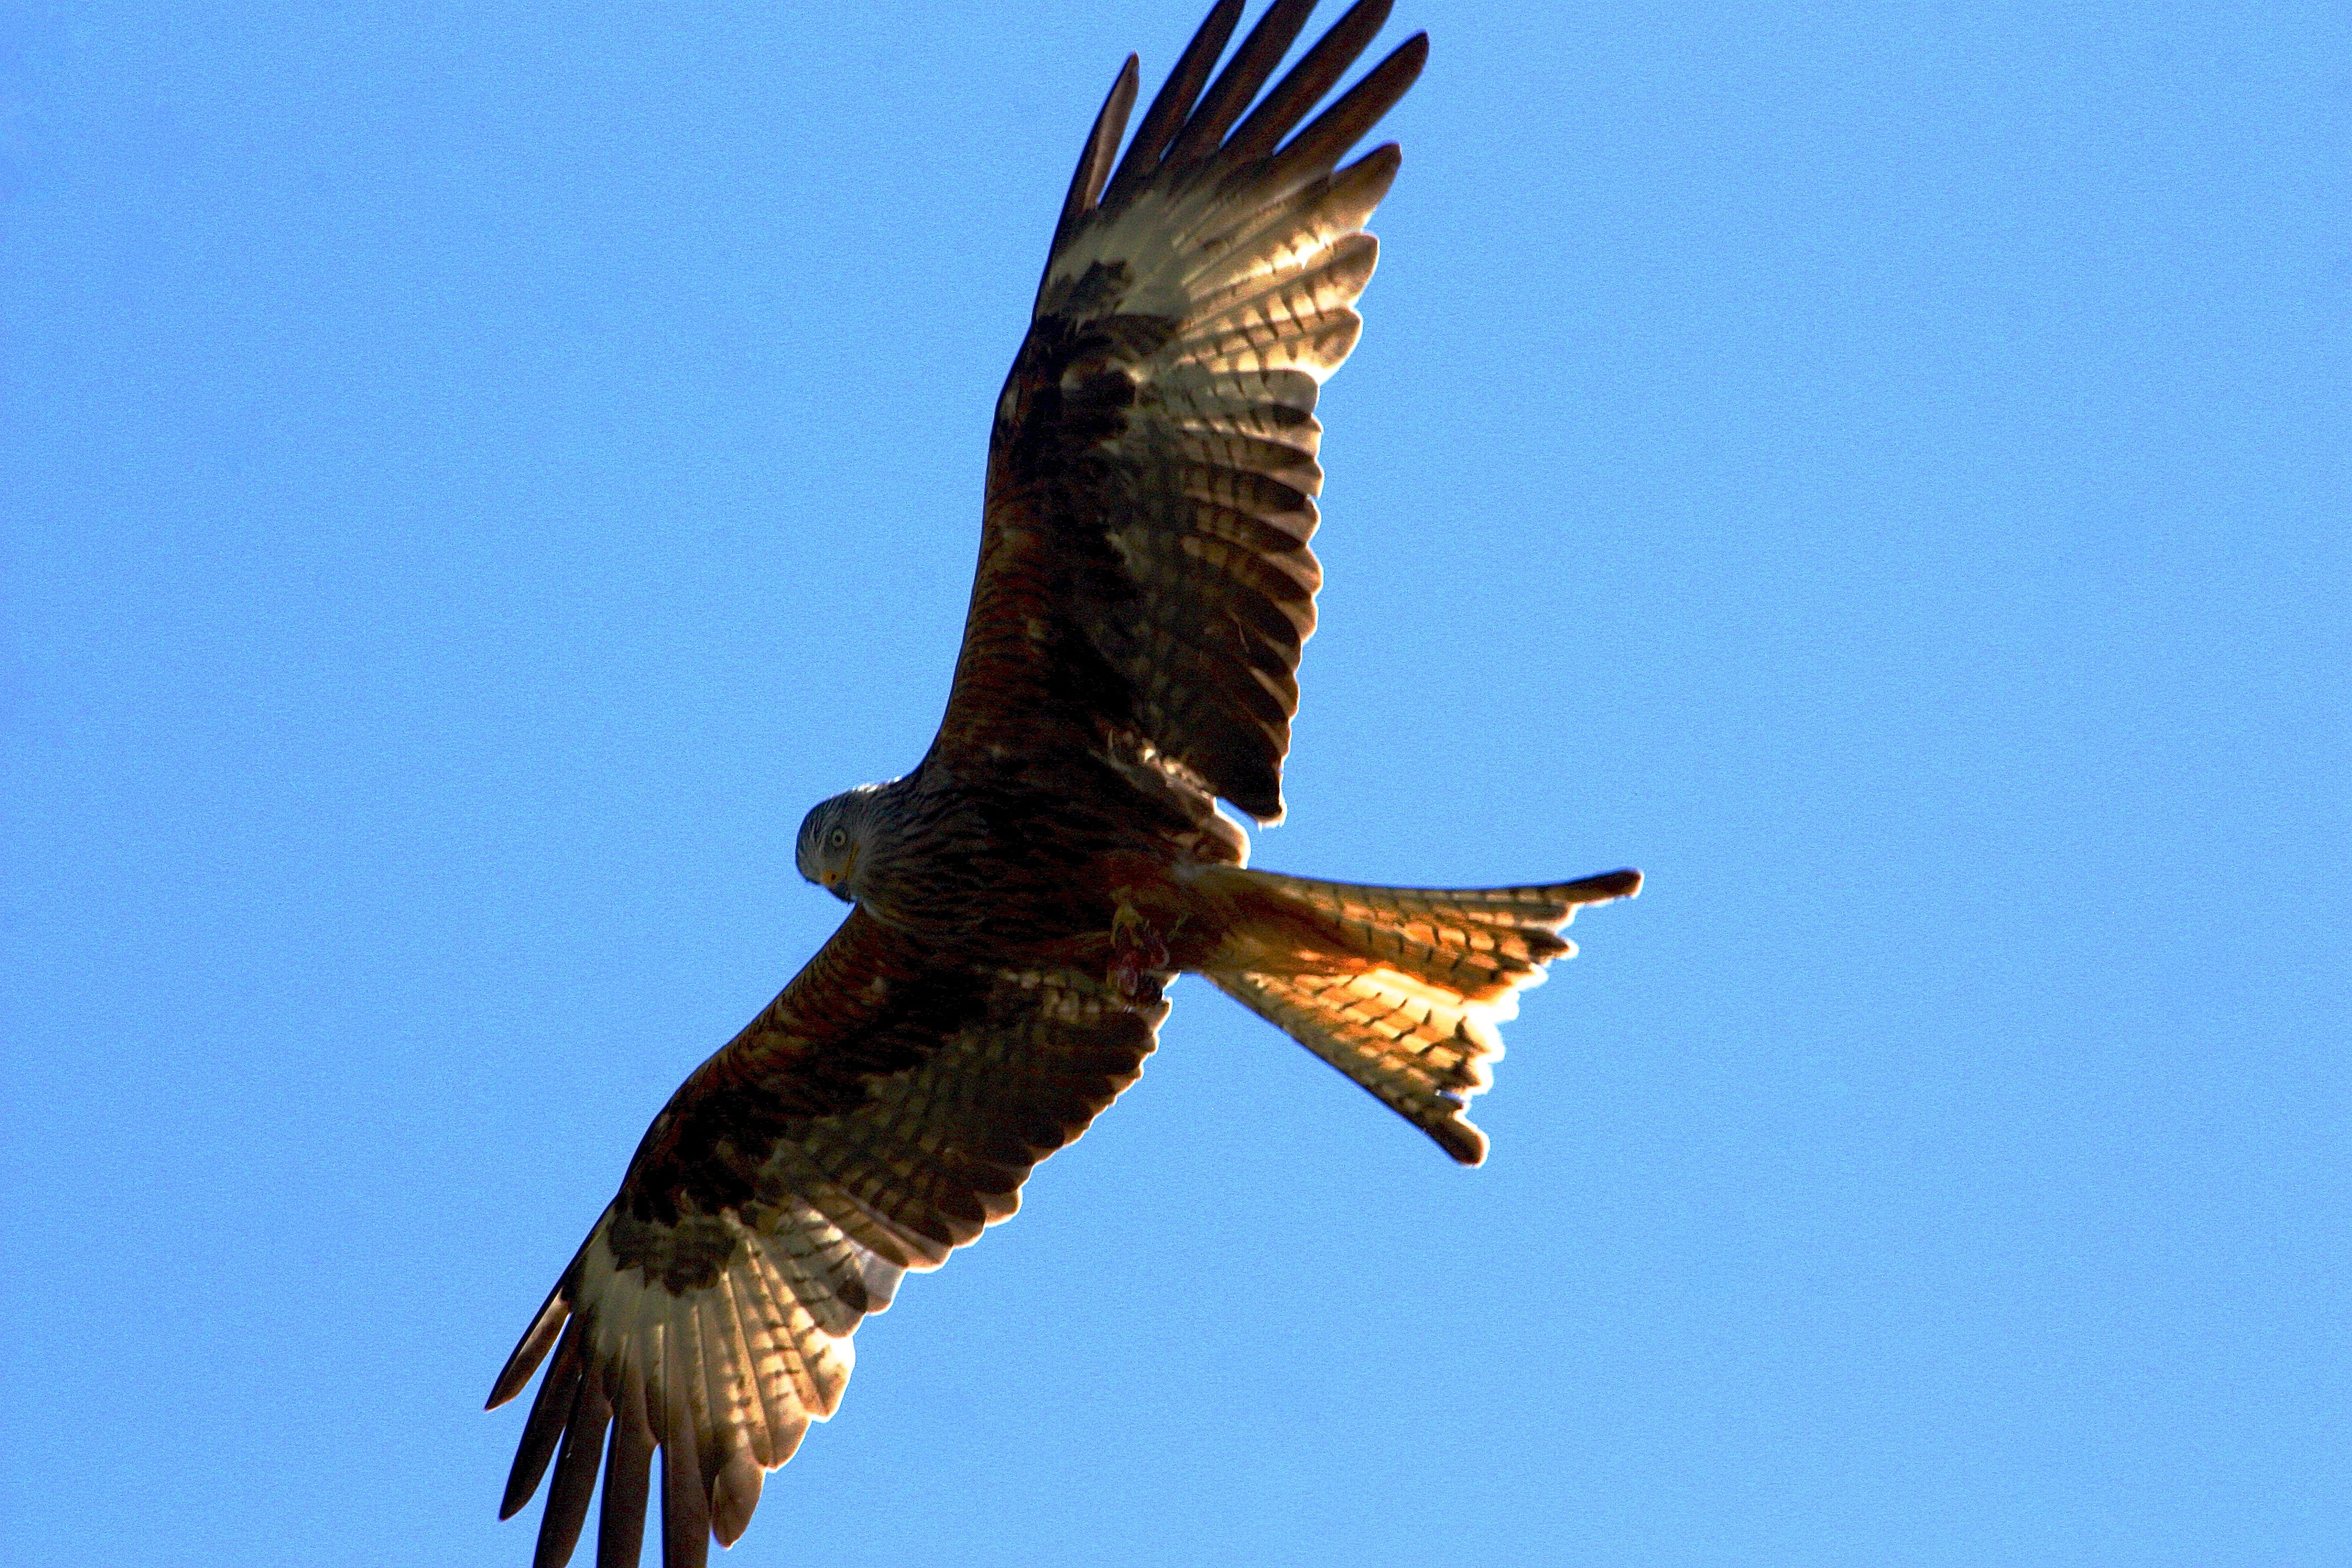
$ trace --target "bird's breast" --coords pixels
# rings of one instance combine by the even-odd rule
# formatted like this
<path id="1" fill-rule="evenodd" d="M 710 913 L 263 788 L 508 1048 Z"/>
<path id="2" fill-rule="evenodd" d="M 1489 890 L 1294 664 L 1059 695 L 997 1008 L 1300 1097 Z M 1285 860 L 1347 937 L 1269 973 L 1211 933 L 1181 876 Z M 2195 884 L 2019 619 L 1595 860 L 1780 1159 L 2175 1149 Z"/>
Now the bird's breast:
<path id="1" fill-rule="evenodd" d="M 1052 949 L 1084 932 L 1107 931 L 1115 910 L 1118 886 L 1169 858 L 1167 850 L 1078 791 L 1035 791 L 1011 781 L 979 781 L 930 791 L 913 801 L 860 858 L 856 900 L 869 913 L 898 928 L 965 946 L 1035 952 Z"/>

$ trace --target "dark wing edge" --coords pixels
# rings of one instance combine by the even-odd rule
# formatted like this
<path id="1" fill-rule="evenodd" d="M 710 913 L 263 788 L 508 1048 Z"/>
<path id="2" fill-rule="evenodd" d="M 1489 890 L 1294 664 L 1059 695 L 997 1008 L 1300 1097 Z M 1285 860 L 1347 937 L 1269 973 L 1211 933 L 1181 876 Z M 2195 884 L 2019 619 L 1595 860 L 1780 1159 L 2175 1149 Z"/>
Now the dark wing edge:
<path id="1" fill-rule="evenodd" d="M 1373 272 L 1378 245 L 1361 227 L 1394 179 L 1401 154 L 1389 143 L 1340 168 L 1339 161 L 1408 90 L 1426 60 L 1426 36 L 1412 37 L 1310 122 L 1299 126 L 1385 24 L 1391 0 L 1360 0 L 1260 100 L 1259 92 L 1302 28 L 1313 0 L 1276 0 L 1213 83 L 1207 76 L 1239 18 L 1240 0 L 1223 0 L 1204 22 L 1112 170 L 1109 161 L 1135 97 L 1131 59 L 1095 121 L 1069 189 L 1026 338 L 1001 397 L 992 438 L 987 515 L 970 616 L 939 748 L 949 755 L 994 755 L 1103 732 L 1264 823 L 1279 820 L 1302 646 L 1314 630 L 1321 569 L 1307 542 L 1318 523 L 1319 384 L 1352 352 L 1362 325 L 1353 307 Z"/>
<path id="2" fill-rule="evenodd" d="M 520 1510 L 553 1463 L 534 1568 L 560 1568 L 577 1547 L 600 1469 L 605 1475 L 597 1556 L 600 1568 L 635 1564 L 642 1546 L 655 1456 L 661 1455 L 664 1563 L 703 1563 L 711 1537 L 730 1545 L 749 1524 L 767 1471 L 790 1459 L 810 1424 L 835 1413 L 855 1360 L 851 1336 L 865 1314 L 886 1309 L 904 1271 L 929 1269 L 1014 1211 L 1030 1169 L 1076 1137 L 1138 1076 L 1167 1005 L 1135 1005 L 1076 971 L 932 971 L 914 943 L 859 910 L 756 1020 L 687 1080 L 648 1131 L 620 1188 L 500 1372 L 488 1402 L 493 1408 L 520 1394 L 543 1359 L 549 1364 L 520 1439 L 499 1517 Z"/>

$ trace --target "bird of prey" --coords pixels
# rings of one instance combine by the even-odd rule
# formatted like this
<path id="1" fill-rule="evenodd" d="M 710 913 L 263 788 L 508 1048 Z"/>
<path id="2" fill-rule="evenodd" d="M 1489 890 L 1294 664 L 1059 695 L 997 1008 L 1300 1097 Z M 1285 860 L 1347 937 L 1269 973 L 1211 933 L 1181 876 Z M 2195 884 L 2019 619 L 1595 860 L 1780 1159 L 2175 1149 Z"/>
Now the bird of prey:
<path id="1" fill-rule="evenodd" d="M 905 1270 L 929 1270 L 1014 1211 L 1030 1169 L 1077 1136 L 1139 1074 L 1178 973 L 1199 973 L 1362 1086 L 1468 1165 L 1486 1149 L 1464 1110 L 1503 1048 L 1495 1026 L 1569 945 L 1558 933 L 1578 908 L 1636 892 L 1633 870 L 1547 885 L 1453 891 L 1339 884 L 1245 868 L 1249 839 L 1217 800 L 1265 825 L 1278 820 L 1301 647 L 1315 625 L 1318 384 L 1352 350 L 1377 245 L 1362 227 L 1400 167 L 1393 143 L 1340 162 L 1416 79 L 1426 36 L 1412 37 L 1309 121 L 1387 18 L 1389 0 L 1358 3 L 1263 97 L 1313 0 L 1276 0 L 1213 81 L 1243 3 L 1219 0 L 1119 153 L 1139 78 L 1129 56 L 1087 136 L 1054 233 L 1032 320 L 994 411 L 979 563 L 950 695 L 935 743 L 911 773 L 824 801 L 799 830 L 797 868 L 853 907 L 835 934 L 765 1011 L 691 1075 L 649 1127 L 618 1189 L 498 1376 L 489 1405 L 512 1399 L 552 1351 L 505 1491 L 504 1516 L 527 1503 L 553 1461 L 536 1562 L 567 1562 L 603 1470 L 598 1563 L 637 1563 L 657 1453 L 665 1563 L 692 1564 L 744 1532 L 764 1479 L 841 1400 L 860 1319 L 887 1306 Z"/>

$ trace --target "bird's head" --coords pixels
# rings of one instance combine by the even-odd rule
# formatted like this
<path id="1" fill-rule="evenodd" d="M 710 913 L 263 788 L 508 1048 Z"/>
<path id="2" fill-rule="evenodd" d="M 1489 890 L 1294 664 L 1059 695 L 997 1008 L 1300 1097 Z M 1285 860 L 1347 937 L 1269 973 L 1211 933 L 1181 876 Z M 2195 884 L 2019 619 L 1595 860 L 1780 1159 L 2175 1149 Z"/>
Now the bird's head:
<path id="1" fill-rule="evenodd" d="M 860 856 L 868 840 L 873 809 L 881 786 L 866 784 L 822 802 L 806 816 L 799 832 L 796 848 L 796 866 L 804 879 L 827 889 L 845 902 L 856 901 L 855 878 Z"/>

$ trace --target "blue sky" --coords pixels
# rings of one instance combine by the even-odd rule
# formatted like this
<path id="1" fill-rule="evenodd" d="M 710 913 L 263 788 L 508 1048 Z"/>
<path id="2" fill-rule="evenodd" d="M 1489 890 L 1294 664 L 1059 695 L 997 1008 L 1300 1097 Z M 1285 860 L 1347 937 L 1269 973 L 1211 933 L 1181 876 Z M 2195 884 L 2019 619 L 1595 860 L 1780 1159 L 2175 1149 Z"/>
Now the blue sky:
<path id="1" fill-rule="evenodd" d="M 1405 143 L 1360 352 L 1328 390 L 1324 611 L 1270 867 L 1349 879 L 1475 884 L 1643 867 L 1650 890 L 1579 922 L 1585 952 L 1529 999 L 1479 1119 L 1496 1152 L 1468 1173 L 1274 1032 L 1191 981 L 1141 1085 L 1030 1185 L 1026 1209 L 866 1327 L 845 1408 L 778 1478 L 734 1563 L 2320 1563 L 2352 1560 L 2345 1327 L 2352 1230 L 2347 361 L 2352 26 L 2326 5 L 1884 5 L 1528 7 L 1403 0 L 1388 37 L 1431 31 L 1432 67 L 1384 130 Z M 792 829 L 816 798 L 912 764 L 938 718 L 973 552 L 986 424 L 1086 123 L 1127 49 L 1155 84 L 1197 19 L 1193 3 L 524 7 L 477 1 L 404 7 L 26 5 L 0 17 L 0 512 L 5 528 L 5 1100 L 0 1556 L 107 1564 L 525 1563 L 532 1526 L 491 1518 L 520 1415 L 478 1410 L 491 1376 L 674 1084 L 789 977 L 840 912 L 792 872 Z"/>

